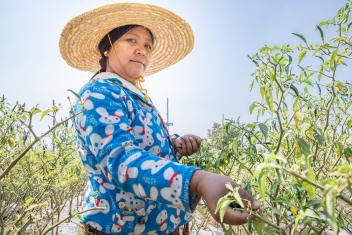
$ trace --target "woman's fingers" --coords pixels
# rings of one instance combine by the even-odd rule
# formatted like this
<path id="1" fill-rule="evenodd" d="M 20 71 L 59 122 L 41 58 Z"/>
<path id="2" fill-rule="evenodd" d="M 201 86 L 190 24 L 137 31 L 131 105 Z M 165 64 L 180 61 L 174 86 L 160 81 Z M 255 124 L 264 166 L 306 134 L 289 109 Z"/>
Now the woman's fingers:
<path id="1" fill-rule="evenodd" d="M 196 139 L 198 145 L 198 149 L 200 147 L 201 143 L 203 140 L 202 138 L 198 136 L 194 136 Z"/>
<path id="2" fill-rule="evenodd" d="M 251 209 L 255 210 L 259 209 L 260 205 L 259 202 L 254 199 L 253 198 L 253 197 L 242 188 L 239 188 L 239 195 L 241 196 L 242 200 L 246 206 L 246 207 L 253 208 Z"/>
<path id="3" fill-rule="evenodd" d="M 186 143 L 186 154 L 189 155 L 192 153 L 193 147 L 189 136 L 188 136 L 184 138 Z"/>
<path id="4" fill-rule="evenodd" d="M 175 139 L 174 144 L 176 148 L 180 148 L 181 149 L 184 144 L 184 140 L 180 137 L 179 137 Z"/>
<path id="5" fill-rule="evenodd" d="M 195 153 L 198 149 L 198 147 L 199 149 L 198 144 L 195 137 L 193 136 L 189 136 L 189 138 L 188 138 L 190 142 L 192 147 L 191 154 Z"/>
<path id="6" fill-rule="evenodd" d="M 202 139 L 202 138 L 199 137 L 195 135 L 185 135 L 176 139 L 175 138 L 174 144 L 176 148 L 177 152 L 185 156 L 187 156 L 191 155 L 199 150 Z"/>
<path id="7" fill-rule="evenodd" d="M 239 225 L 247 223 L 249 215 L 248 212 L 246 212 L 236 211 L 230 208 L 228 208 L 225 214 L 223 222 L 227 224 L 234 225 Z"/>

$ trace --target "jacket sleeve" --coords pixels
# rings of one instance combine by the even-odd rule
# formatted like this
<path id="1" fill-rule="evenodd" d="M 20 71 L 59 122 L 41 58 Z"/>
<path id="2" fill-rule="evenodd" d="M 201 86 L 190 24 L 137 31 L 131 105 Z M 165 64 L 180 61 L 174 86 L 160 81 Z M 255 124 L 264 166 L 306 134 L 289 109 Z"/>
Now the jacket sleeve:
<path id="1" fill-rule="evenodd" d="M 86 87 L 81 93 L 82 102 L 85 109 L 83 113 L 85 117 L 84 129 L 86 130 L 85 137 L 86 145 L 99 163 L 105 162 L 107 164 L 101 164 L 105 172 L 106 180 L 111 184 L 125 191 L 133 193 L 139 197 L 156 201 L 179 209 L 188 211 L 193 208 L 192 203 L 194 195 L 190 195 L 189 186 L 193 173 L 197 170 L 195 167 L 182 165 L 177 163 L 160 157 L 139 147 L 133 133 L 136 129 L 144 127 L 133 126 L 126 100 L 126 96 L 123 90 L 120 86 L 104 81 L 95 81 Z"/>

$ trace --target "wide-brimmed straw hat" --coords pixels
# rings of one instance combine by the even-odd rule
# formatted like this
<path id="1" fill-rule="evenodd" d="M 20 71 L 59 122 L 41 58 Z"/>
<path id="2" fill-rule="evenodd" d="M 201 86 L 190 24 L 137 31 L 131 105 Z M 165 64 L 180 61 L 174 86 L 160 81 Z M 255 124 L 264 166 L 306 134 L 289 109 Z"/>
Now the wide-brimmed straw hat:
<path id="1" fill-rule="evenodd" d="M 65 61 L 71 66 L 81 70 L 95 72 L 100 69 L 99 61 L 101 55 L 98 49 L 98 44 L 105 35 L 116 27 L 131 24 L 141 25 L 147 28 L 152 32 L 155 39 L 151 60 L 143 75 L 147 76 L 157 72 L 177 62 L 186 56 L 192 50 L 194 43 L 194 38 L 192 30 L 188 23 L 180 17 L 172 12 L 163 8 L 151 4 L 131 3 L 116 3 L 103 6 L 84 13 L 74 18 L 66 24 L 61 35 L 59 45 L 61 54 Z"/>

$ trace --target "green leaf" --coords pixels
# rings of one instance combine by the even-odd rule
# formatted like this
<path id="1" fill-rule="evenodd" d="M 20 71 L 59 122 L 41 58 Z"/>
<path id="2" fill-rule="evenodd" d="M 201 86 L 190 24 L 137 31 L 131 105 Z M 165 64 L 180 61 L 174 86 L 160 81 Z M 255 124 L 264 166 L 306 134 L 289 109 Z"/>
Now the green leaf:
<path id="1" fill-rule="evenodd" d="M 318 141 L 319 145 L 323 145 L 325 143 L 325 139 L 323 131 L 319 128 L 318 129 L 314 129 L 314 136 Z"/>
<path id="2" fill-rule="evenodd" d="M 275 207 L 272 207 L 271 209 L 272 213 L 277 215 L 282 216 L 282 215 L 279 209 Z"/>
<path id="3" fill-rule="evenodd" d="M 317 208 L 321 205 L 322 201 L 318 199 L 311 199 L 313 200 L 308 200 L 307 203 L 307 207 L 316 208 Z"/>
<path id="4" fill-rule="evenodd" d="M 268 133 L 268 127 L 263 123 L 259 123 L 259 127 L 265 138 L 266 140 Z"/>
<path id="5" fill-rule="evenodd" d="M 302 50 L 299 54 L 298 59 L 298 63 L 300 63 L 305 56 L 307 52 L 307 50 Z"/>
<path id="6" fill-rule="evenodd" d="M 265 97 L 266 102 L 269 107 L 270 111 L 273 112 L 274 112 L 274 106 L 273 97 L 271 89 L 268 89 Z"/>
<path id="7" fill-rule="evenodd" d="M 306 39 L 303 35 L 296 33 L 291 33 L 294 35 L 300 38 L 301 39 L 307 44 L 307 40 Z"/>
<path id="8" fill-rule="evenodd" d="M 296 96 L 300 97 L 298 96 L 300 96 L 299 93 L 298 89 L 292 84 L 290 85 L 290 89 L 291 89 L 295 92 Z"/>
<path id="9" fill-rule="evenodd" d="M 253 224 L 255 231 L 259 234 L 263 234 L 265 226 L 266 225 L 262 220 L 256 218 L 253 220 Z"/>
<path id="10" fill-rule="evenodd" d="M 42 112 L 40 119 L 41 120 L 51 112 L 51 109 L 47 109 L 43 111 Z"/>
<path id="11" fill-rule="evenodd" d="M 247 57 L 255 64 L 256 64 L 257 67 L 259 67 L 259 63 L 255 60 L 253 60 L 255 59 L 250 56 L 248 54 Z"/>
<path id="12" fill-rule="evenodd" d="M 23 206 L 25 208 L 29 206 L 34 200 L 34 198 L 28 198 L 25 202 Z"/>
<path id="13" fill-rule="evenodd" d="M 250 114 L 252 114 L 254 109 L 257 107 L 257 102 L 253 102 L 250 106 L 249 108 Z"/>
<path id="14" fill-rule="evenodd" d="M 320 216 L 313 210 L 309 208 L 307 208 L 304 212 L 304 216 L 307 217 L 315 218 L 319 220 L 320 220 Z"/>
<path id="15" fill-rule="evenodd" d="M 292 57 L 289 55 L 288 54 L 289 62 L 287 66 L 289 66 L 292 62 Z"/>
<path id="16" fill-rule="evenodd" d="M 337 231 L 338 227 L 337 225 L 335 211 L 336 203 L 337 191 L 335 187 L 331 187 L 327 192 L 326 197 L 326 211 L 328 215 L 328 222 L 334 231 Z"/>
<path id="17" fill-rule="evenodd" d="M 343 154 L 344 148 L 344 146 L 340 143 L 342 142 L 337 142 L 335 146 L 336 150 L 335 149 L 336 154 L 340 155 L 339 156 Z"/>
<path id="18" fill-rule="evenodd" d="M 322 61 L 323 64 L 325 62 L 324 58 L 320 56 L 314 56 L 318 58 Z"/>
<path id="19" fill-rule="evenodd" d="M 12 148 L 13 148 L 15 144 L 14 140 L 13 140 L 10 136 L 7 140 L 8 145 Z"/>
<path id="20" fill-rule="evenodd" d="M 30 111 L 32 114 L 33 115 L 34 115 L 41 112 L 41 110 L 39 108 L 35 107 L 30 110 Z"/>
<path id="21" fill-rule="evenodd" d="M 66 90 L 70 92 L 77 98 L 78 98 L 79 101 L 81 97 L 78 95 L 80 94 L 78 94 L 74 91 L 70 89 Z"/>
<path id="22" fill-rule="evenodd" d="M 266 45 L 260 49 L 261 54 L 262 52 L 271 51 L 272 49 Z"/>
<path id="23" fill-rule="evenodd" d="M 233 235 L 232 230 L 233 229 L 229 229 L 225 231 L 224 235 Z"/>
<path id="24" fill-rule="evenodd" d="M 348 147 L 344 149 L 344 155 L 347 160 L 348 158 L 348 160 L 352 158 L 352 149 L 349 147 Z"/>
<path id="25" fill-rule="evenodd" d="M 258 183 L 259 191 L 261 198 L 264 198 L 265 197 L 266 187 L 266 179 L 268 175 L 267 169 L 263 169 L 259 174 L 258 179 Z"/>
<path id="26" fill-rule="evenodd" d="M 319 23 L 319 26 L 322 27 L 331 23 L 327 20 L 325 21 L 321 21 L 323 22 Z"/>
<path id="27" fill-rule="evenodd" d="M 319 31 L 322 41 L 324 42 L 324 35 L 323 31 L 319 25 L 316 26 L 316 27 Z"/>
<path id="28" fill-rule="evenodd" d="M 266 87 L 265 86 L 261 86 L 260 91 L 262 99 L 264 99 L 266 96 Z"/>
<path id="29" fill-rule="evenodd" d="M 300 138 L 298 140 L 298 146 L 299 144 L 301 154 L 306 155 L 306 156 L 310 155 L 311 151 L 310 150 L 310 146 L 304 139 Z"/>
<path id="30" fill-rule="evenodd" d="M 335 61 L 338 51 L 338 49 L 336 49 L 332 54 L 330 58 L 329 65 L 331 70 L 334 70 L 335 66 Z"/>
<path id="31" fill-rule="evenodd" d="M 243 209 L 244 207 L 244 206 L 241 196 L 239 194 L 239 189 L 238 187 L 234 188 L 231 185 L 227 184 L 226 186 L 231 190 L 232 194 L 232 195 L 234 198 L 236 203 L 239 204 Z"/>
<path id="32" fill-rule="evenodd" d="M 229 198 L 230 194 L 229 192 L 228 194 L 227 194 L 219 199 L 215 212 L 215 213 L 219 213 L 220 219 L 222 223 L 224 218 L 224 217 L 227 210 L 230 204 L 236 200 L 232 200 L 234 199 Z"/>
<path id="33" fill-rule="evenodd" d="M 352 118 L 347 122 L 347 126 L 352 129 Z"/>
<path id="34" fill-rule="evenodd" d="M 310 198 L 315 198 L 316 196 L 316 190 L 314 186 L 306 182 L 303 182 L 302 184 L 304 188 L 307 192 Z"/>

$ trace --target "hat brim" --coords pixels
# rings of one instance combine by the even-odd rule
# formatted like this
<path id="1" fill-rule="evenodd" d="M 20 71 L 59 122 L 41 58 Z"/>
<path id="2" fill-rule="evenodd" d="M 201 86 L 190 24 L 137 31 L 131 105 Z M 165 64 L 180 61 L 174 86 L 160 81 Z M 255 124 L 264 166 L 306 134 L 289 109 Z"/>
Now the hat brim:
<path id="1" fill-rule="evenodd" d="M 153 74 L 177 62 L 186 56 L 193 48 L 194 42 L 193 31 L 187 22 L 172 12 L 160 7 L 154 5 L 137 3 L 117 3 L 103 6 L 79 15 L 66 24 L 61 34 L 59 45 L 61 54 L 65 61 L 71 66 L 78 69 L 86 71 L 95 72 L 100 69 L 99 60 L 101 56 L 98 49 L 98 45 L 102 38 L 109 32 L 117 27 L 130 24 L 137 24 L 148 28 L 153 34 L 155 40 L 151 60 L 143 75 L 146 76 Z"/>

